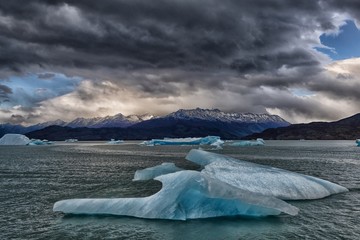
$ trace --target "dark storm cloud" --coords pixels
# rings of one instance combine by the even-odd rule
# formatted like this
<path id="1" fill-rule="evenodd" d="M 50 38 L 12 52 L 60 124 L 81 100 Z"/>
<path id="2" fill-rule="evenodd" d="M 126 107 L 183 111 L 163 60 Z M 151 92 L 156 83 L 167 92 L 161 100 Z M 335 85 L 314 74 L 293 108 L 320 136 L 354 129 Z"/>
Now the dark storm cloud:
<path id="1" fill-rule="evenodd" d="M 227 0 L 166 0 L 151 1 L 135 0 L 35 0 L 31 1 L 13 0 L 0 2 L 0 68 L 2 76 L 25 73 L 29 71 L 45 72 L 38 75 L 39 79 L 52 79 L 52 72 L 60 72 L 69 76 L 77 75 L 94 82 L 94 86 L 102 87 L 101 80 L 110 81 L 120 88 L 126 87 L 140 93 L 136 95 L 145 98 L 151 96 L 155 98 L 178 97 L 204 89 L 215 92 L 237 92 L 242 95 L 248 95 L 254 92 L 260 87 L 270 87 L 282 91 L 294 87 L 304 87 L 342 97 L 346 96 L 351 87 L 338 91 L 339 80 L 328 79 L 322 74 L 325 57 L 312 48 L 319 43 L 319 33 L 337 30 L 342 20 L 334 19 L 334 14 L 348 14 L 355 18 L 359 15 L 360 4 L 355 0 L 319 1 L 309 0 L 296 1 L 276 0 L 255 0 L 249 1 Z M 285 101 L 275 97 L 272 104 L 266 101 L 257 102 L 254 98 L 248 98 L 251 103 L 248 110 L 280 106 L 283 110 L 296 109 L 305 115 L 314 116 L 320 111 L 305 110 L 309 107 L 308 103 L 296 103 L 296 99 Z M 79 89 L 76 93 L 82 102 L 99 98 L 85 89 Z M 324 113 L 323 117 L 329 117 L 330 113 Z"/>
<path id="2" fill-rule="evenodd" d="M 254 71 L 270 71 L 285 64 L 291 66 L 316 65 L 317 61 L 303 49 L 276 51 L 282 49 L 289 39 L 299 37 L 303 26 L 310 23 L 301 19 L 308 16 L 313 21 L 318 21 L 311 16 L 320 12 L 321 8 L 317 1 L 302 1 L 298 3 L 283 1 L 224 1 L 220 2 L 211 0 L 189 1 L 84 1 L 13 1 L 0 3 L 0 7 L 3 18 L 0 31 L 2 52 L 0 59 L 1 66 L 20 71 L 22 66 L 30 64 L 45 66 L 58 65 L 79 68 L 105 67 L 130 69 L 145 68 L 175 68 L 184 67 L 188 69 L 225 68 L 234 68 L 241 72 Z M 330 22 L 326 15 L 322 17 L 322 22 Z"/>

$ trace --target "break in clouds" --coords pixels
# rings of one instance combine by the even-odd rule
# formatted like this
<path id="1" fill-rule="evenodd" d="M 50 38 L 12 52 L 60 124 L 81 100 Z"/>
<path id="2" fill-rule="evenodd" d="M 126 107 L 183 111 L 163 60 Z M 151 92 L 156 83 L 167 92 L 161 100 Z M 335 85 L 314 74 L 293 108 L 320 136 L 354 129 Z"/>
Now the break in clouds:
<path id="1" fill-rule="evenodd" d="M 79 116 L 89 117 L 119 113 L 130 114 L 148 113 L 163 114 L 182 108 L 219 108 L 225 111 L 250 112 L 267 112 L 279 115 L 293 122 L 317 120 L 334 120 L 359 112 L 360 84 L 359 74 L 360 60 L 354 59 L 332 62 L 330 58 L 314 49 L 321 46 L 319 36 L 323 34 L 338 34 L 340 27 L 348 20 L 359 21 L 356 17 L 360 15 L 360 2 L 353 0 L 314 1 L 256 0 L 247 1 L 225 0 L 167 0 L 151 1 L 129 0 L 78 0 L 74 1 L 54 0 L 37 0 L 29 1 L 14 0 L 0 2 L 0 122 L 31 123 L 59 118 L 69 120 Z"/>

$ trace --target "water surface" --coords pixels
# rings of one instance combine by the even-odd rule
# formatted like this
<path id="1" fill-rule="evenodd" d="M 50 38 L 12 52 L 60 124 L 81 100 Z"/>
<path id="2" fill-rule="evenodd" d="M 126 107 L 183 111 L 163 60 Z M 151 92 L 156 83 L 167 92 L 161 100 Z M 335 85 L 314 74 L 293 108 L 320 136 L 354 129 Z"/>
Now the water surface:
<path id="1" fill-rule="evenodd" d="M 72 198 L 109 197 L 139 197 L 151 195 L 162 187 L 158 181 L 132 182 L 134 172 L 138 169 L 152 166 L 165 162 L 173 162 L 182 168 L 197 169 L 195 164 L 188 162 L 184 159 L 191 146 L 172 146 L 142 147 L 133 142 L 117 145 L 108 145 L 98 142 L 59 144 L 51 146 L 0 146 L 0 239 L 212 239 L 360 239 L 360 147 L 356 147 L 354 141 L 267 141 L 265 147 L 226 147 L 217 153 L 230 155 L 239 159 L 264 164 L 318 177 L 337 183 L 348 188 L 351 192 L 335 195 L 319 200 L 290 202 L 301 210 L 298 216 L 281 215 L 276 217 L 256 218 L 219 218 L 184 221 L 152 220 L 112 216 L 69 216 L 52 212 L 52 205 L 59 200 Z"/>

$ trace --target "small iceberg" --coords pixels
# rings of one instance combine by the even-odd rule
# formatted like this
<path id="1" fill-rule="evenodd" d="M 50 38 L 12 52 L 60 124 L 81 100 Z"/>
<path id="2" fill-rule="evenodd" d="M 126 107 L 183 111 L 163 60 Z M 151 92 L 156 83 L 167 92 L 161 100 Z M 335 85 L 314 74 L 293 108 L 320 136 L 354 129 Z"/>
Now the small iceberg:
<path id="1" fill-rule="evenodd" d="M 262 146 L 266 143 L 265 142 L 262 138 L 258 138 L 254 141 L 236 141 L 231 143 L 230 146 Z"/>
<path id="2" fill-rule="evenodd" d="M 78 142 L 78 139 L 66 139 L 65 142 L 69 143 L 73 143 Z"/>
<path id="3" fill-rule="evenodd" d="M 150 180 L 155 178 L 158 176 L 180 171 L 185 170 L 178 167 L 173 163 L 163 163 L 160 165 L 156 166 L 140 170 L 137 170 L 135 173 L 133 181 L 146 180 Z"/>
<path id="4" fill-rule="evenodd" d="M 5 134 L 0 140 L 0 145 L 28 145 L 31 141 L 29 138 L 24 135 L 20 134 Z"/>
<path id="5" fill-rule="evenodd" d="M 123 140 L 119 140 L 112 139 L 106 143 L 109 144 L 120 144 L 125 142 Z"/>
<path id="6" fill-rule="evenodd" d="M 277 215 L 283 213 L 294 215 L 298 213 L 299 209 L 285 202 L 284 200 L 314 199 L 321 198 L 334 194 L 349 191 L 343 187 L 325 180 L 272 167 L 239 160 L 227 156 L 194 149 L 187 154 L 186 159 L 205 167 L 202 171 L 180 170 L 173 164 L 167 163 L 135 172 L 134 180 L 140 180 L 151 179 L 154 175 L 156 180 L 162 182 L 162 189 L 152 196 L 141 198 L 72 199 L 59 201 L 54 204 L 53 211 L 74 214 L 108 214 L 143 218 L 180 220 L 226 216 L 260 216 Z M 177 171 L 171 173 L 168 171 Z"/>
<path id="7" fill-rule="evenodd" d="M 358 147 L 359 146 L 360 148 L 360 139 L 356 139 L 356 141 L 355 141 Z"/>
<path id="8" fill-rule="evenodd" d="M 29 143 L 27 144 L 30 145 L 51 145 L 54 143 L 51 141 L 49 141 L 45 139 L 44 140 L 36 139 L 31 139 Z"/>
<path id="9" fill-rule="evenodd" d="M 224 143 L 218 136 L 206 136 L 208 137 L 196 138 L 170 138 L 158 139 L 154 139 L 140 143 L 140 145 L 150 146 L 165 145 L 211 145 L 215 146 L 220 145 Z"/>

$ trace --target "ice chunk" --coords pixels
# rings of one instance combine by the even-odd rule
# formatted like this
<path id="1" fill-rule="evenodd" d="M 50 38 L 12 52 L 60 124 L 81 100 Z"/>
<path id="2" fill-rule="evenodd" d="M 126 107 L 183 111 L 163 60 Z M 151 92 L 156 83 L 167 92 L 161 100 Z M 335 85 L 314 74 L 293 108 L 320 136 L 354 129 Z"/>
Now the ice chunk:
<path id="1" fill-rule="evenodd" d="M 55 203 L 53 210 L 65 213 L 78 214 L 107 214 L 138 217 L 143 218 L 180 220 L 226 216 L 258 216 L 277 215 L 283 212 L 293 215 L 297 214 L 298 209 L 281 200 L 251 192 L 239 190 L 201 173 L 196 171 L 186 170 L 160 176 L 155 179 L 162 182 L 163 186 L 159 192 L 151 196 L 143 198 L 122 198 L 100 199 L 76 199 L 59 201 Z"/>
<path id="2" fill-rule="evenodd" d="M 73 143 L 78 142 L 78 139 L 66 139 L 65 142 L 69 143 Z"/>
<path id="3" fill-rule="evenodd" d="M 145 141 L 140 144 L 142 145 L 148 146 L 165 145 L 207 145 L 216 144 L 220 145 L 223 143 L 218 136 L 206 136 L 208 137 L 198 138 L 171 138 L 157 139 L 153 139 L 149 141 Z"/>
<path id="4" fill-rule="evenodd" d="M 137 170 L 135 173 L 133 181 L 144 180 L 148 180 L 153 179 L 158 176 L 167 174 L 179 171 L 181 171 L 184 169 L 179 168 L 173 163 L 163 163 L 160 165 L 156 166 L 140 170 Z"/>
<path id="5" fill-rule="evenodd" d="M 255 141 L 237 141 L 230 144 L 230 146 L 262 146 L 266 143 L 265 142 L 262 138 L 259 138 Z"/>
<path id="6" fill-rule="evenodd" d="M 348 191 L 346 188 L 328 181 L 314 177 L 296 173 L 281 169 L 249 162 L 238 160 L 231 157 L 194 149 L 189 152 L 186 158 L 188 160 L 206 167 L 202 171 L 202 173 L 210 176 L 240 189 L 263 194 L 269 196 L 273 196 L 285 200 L 316 199 L 325 197 L 334 194 Z"/>
<path id="7" fill-rule="evenodd" d="M 28 145 L 26 144 L 30 143 L 30 139 L 24 135 L 20 134 L 5 134 L 0 140 L 0 145 Z"/>
<path id="8" fill-rule="evenodd" d="M 108 142 L 106 143 L 111 144 L 120 144 L 125 142 L 122 140 L 118 140 L 112 139 Z"/>
<path id="9" fill-rule="evenodd" d="M 356 142 L 357 146 L 360 146 L 360 139 L 356 139 Z"/>
<path id="10" fill-rule="evenodd" d="M 54 143 L 45 139 L 44 140 L 36 139 L 31 139 L 29 143 L 27 144 L 30 145 L 50 145 Z"/>

